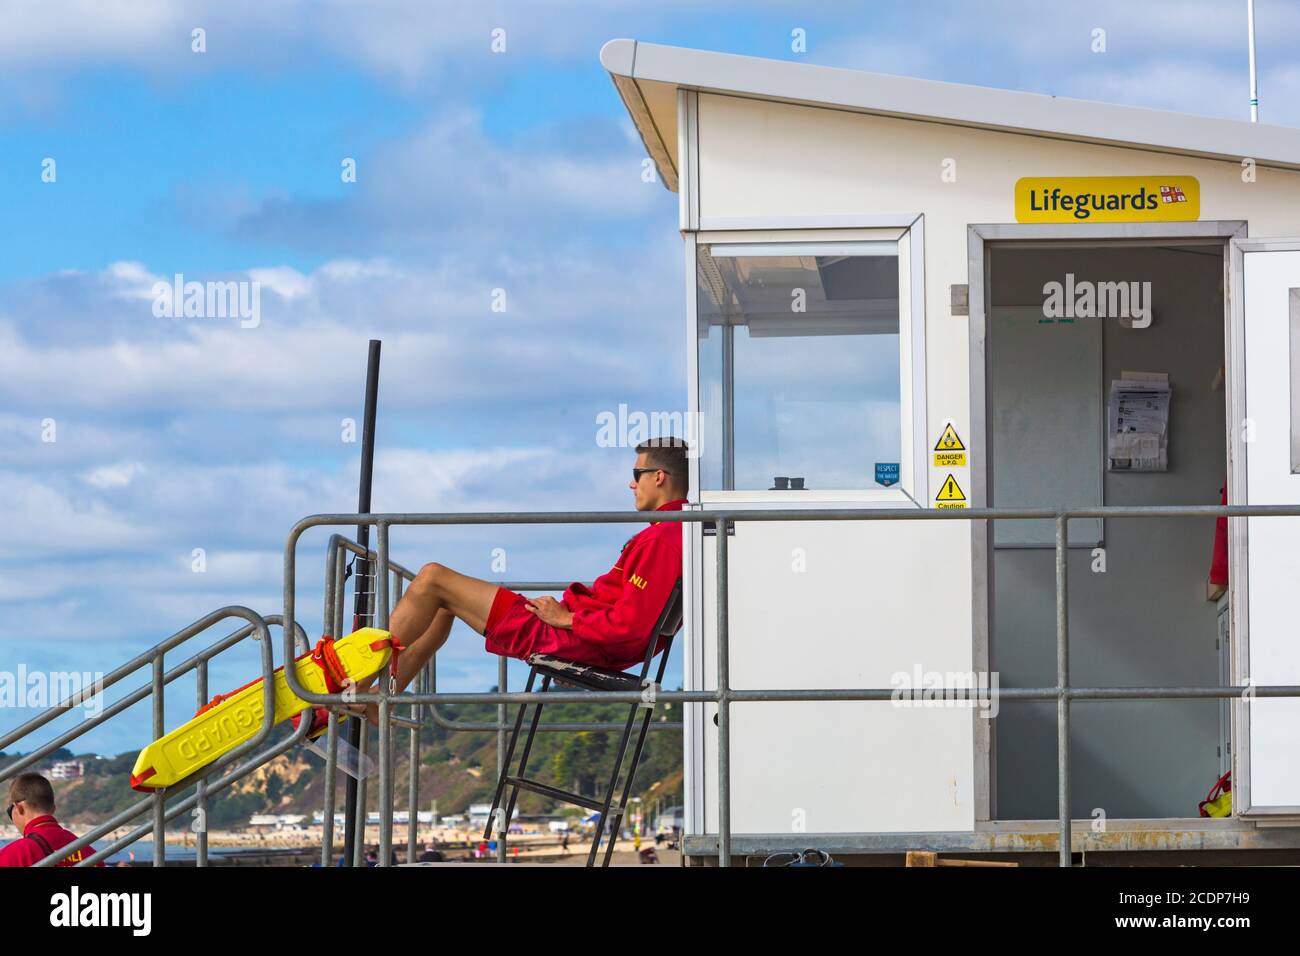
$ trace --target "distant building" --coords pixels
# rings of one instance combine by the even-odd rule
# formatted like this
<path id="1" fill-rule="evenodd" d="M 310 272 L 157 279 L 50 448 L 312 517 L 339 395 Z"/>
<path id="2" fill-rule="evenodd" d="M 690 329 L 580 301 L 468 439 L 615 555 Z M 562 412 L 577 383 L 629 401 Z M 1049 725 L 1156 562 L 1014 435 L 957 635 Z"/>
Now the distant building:
<path id="1" fill-rule="evenodd" d="M 472 829 L 485 826 L 491 813 L 492 807 L 491 803 L 470 804 L 468 811 L 469 824 Z M 519 810 L 516 806 L 511 817 L 512 822 L 519 817 Z M 446 820 L 451 818 L 443 818 Z"/>
<path id="2" fill-rule="evenodd" d="M 66 780 L 80 778 L 84 775 L 84 764 L 80 761 L 60 761 L 53 764 L 50 773 L 51 780 Z"/>
<path id="3" fill-rule="evenodd" d="M 255 814 L 250 817 L 248 826 L 269 829 L 287 829 L 292 830 L 301 829 L 306 816 L 302 814 Z"/>
<path id="4" fill-rule="evenodd" d="M 680 831 L 684 829 L 683 809 L 679 806 L 662 808 L 655 822 L 655 832 L 672 833 L 675 828 Z"/>

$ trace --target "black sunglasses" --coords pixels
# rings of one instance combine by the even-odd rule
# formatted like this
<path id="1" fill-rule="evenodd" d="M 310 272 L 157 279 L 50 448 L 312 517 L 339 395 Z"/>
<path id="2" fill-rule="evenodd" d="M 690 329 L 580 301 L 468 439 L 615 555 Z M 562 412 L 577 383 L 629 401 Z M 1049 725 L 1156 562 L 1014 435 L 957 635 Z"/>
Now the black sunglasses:
<path id="1" fill-rule="evenodd" d="M 17 801 L 12 803 L 7 806 L 6 811 L 8 818 L 12 823 L 13 817 L 13 811 L 16 806 Z"/>
<path id="2" fill-rule="evenodd" d="M 665 469 L 659 468 L 637 468 L 633 467 L 632 471 L 634 478 L 634 482 L 639 482 L 640 477 L 644 474 L 649 472 L 662 471 L 666 474 L 671 474 L 671 472 Z"/>

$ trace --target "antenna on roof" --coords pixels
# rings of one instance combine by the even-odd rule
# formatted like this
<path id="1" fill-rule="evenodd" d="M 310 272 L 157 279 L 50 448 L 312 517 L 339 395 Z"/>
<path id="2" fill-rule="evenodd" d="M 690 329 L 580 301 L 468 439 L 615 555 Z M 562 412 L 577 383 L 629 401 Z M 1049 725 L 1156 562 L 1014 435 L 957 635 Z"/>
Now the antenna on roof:
<path id="1" fill-rule="evenodd" d="M 1258 123 L 1258 93 L 1256 71 L 1255 44 L 1254 0 L 1247 0 L 1248 26 L 1249 67 L 1250 81 L 1250 100 L 1251 122 Z"/>

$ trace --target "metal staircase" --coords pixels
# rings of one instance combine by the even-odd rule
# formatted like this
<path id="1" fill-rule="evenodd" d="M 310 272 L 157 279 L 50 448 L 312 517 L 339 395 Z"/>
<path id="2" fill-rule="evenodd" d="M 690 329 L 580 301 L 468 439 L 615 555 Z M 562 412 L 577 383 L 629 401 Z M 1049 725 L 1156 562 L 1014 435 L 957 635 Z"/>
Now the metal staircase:
<path id="1" fill-rule="evenodd" d="M 209 702 L 208 671 L 212 659 L 249 639 L 258 643 L 264 691 L 264 721 L 256 736 L 194 775 L 161 791 L 143 797 L 37 865 L 46 867 L 124 827 L 135 825 L 125 834 L 100 847 L 77 866 L 94 865 L 152 835 L 154 867 L 167 865 L 168 823 L 189 817 L 195 838 L 195 866 L 209 866 L 207 814 L 209 804 L 233 784 L 306 741 L 312 722 L 304 719 L 292 732 L 275 734 L 272 675 L 277 666 L 270 629 L 284 624 L 282 614 L 260 614 L 247 607 L 233 605 L 211 612 L 113 670 L 92 687 L 81 689 L 0 737 L 0 752 L 26 742 L 33 749 L 0 769 L 0 786 L 46 760 L 49 756 L 149 698 L 153 740 L 167 733 L 164 717 L 167 685 L 194 671 L 197 708 Z M 499 761 L 510 726 L 501 703 L 496 723 L 449 719 L 435 704 L 415 704 L 406 715 L 388 714 L 389 722 L 410 731 L 406 862 L 414 862 L 417 854 L 419 735 L 425 717 L 446 730 L 458 732 L 497 732 Z M 347 633 L 345 610 L 347 556 L 366 557 L 370 568 L 380 567 L 378 554 L 339 533 L 328 540 L 325 568 L 324 634 L 339 636 Z M 332 710 L 323 740 L 327 750 L 320 863 L 329 867 L 333 856 L 339 718 Z M 389 560 L 383 586 L 377 588 L 377 572 L 365 574 L 355 583 L 393 607 L 416 573 Z M 46 740 L 44 730 L 56 719 L 100 696 L 103 710 Z M 165 661 L 185 652 L 213 628 L 230 619 L 244 622 L 238 629 L 168 668 Z M 622 724 L 553 722 L 538 728 L 546 732 L 622 730 Z M 292 646 L 286 636 L 284 653 L 296 657 L 309 651 L 312 642 L 299 621 L 294 622 Z M 416 694 L 436 693 L 436 657 L 419 673 L 411 689 Z M 561 591 L 568 582 L 500 582 L 516 591 Z M 110 689 L 139 674 L 149 680 L 108 704 L 103 699 Z M 383 803 L 383 831 L 391 832 L 394 810 L 391 789 Z M 367 777 L 359 780 L 358 819 L 367 819 Z M 498 659 L 498 688 L 507 692 L 506 658 Z M 364 839 L 355 840 L 353 865 L 363 865 Z M 388 759 L 380 758 L 380 773 L 391 775 L 391 737 Z M 366 754 L 373 731 L 361 734 L 361 754 Z M 654 729 L 680 729 L 680 723 L 659 723 Z M 505 840 L 500 840 L 497 857 L 505 858 Z M 384 851 L 379 865 L 385 865 L 391 855 Z"/>

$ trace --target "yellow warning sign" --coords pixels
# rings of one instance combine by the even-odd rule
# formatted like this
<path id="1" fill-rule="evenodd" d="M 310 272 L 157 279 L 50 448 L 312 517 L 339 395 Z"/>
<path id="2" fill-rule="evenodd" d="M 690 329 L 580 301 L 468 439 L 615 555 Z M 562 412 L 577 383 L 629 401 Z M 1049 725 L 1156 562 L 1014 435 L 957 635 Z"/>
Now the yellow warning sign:
<path id="1" fill-rule="evenodd" d="M 946 508 L 967 508 L 967 500 L 952 474 L 950 473 L 940 489 L 936 498 L 936 507 L 941 509 Z"/>
<path id="2" fill-rule="evenodd" d="M 934 466 L 947 468 L 966 466 L 967 462 L 965 445 L 955 431 L 951 423 L 947 423 L 935 447 L 934 452 Z"/>

